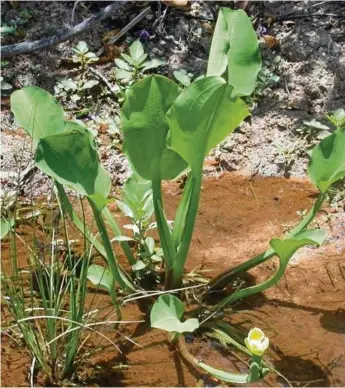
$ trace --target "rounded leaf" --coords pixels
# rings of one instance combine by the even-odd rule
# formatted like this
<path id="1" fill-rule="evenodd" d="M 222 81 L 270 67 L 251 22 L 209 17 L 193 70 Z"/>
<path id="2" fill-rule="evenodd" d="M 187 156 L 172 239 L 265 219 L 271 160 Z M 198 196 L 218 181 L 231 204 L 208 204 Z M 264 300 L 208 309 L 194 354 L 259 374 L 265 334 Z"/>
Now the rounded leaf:
<path id="1" fill-rule="evenodd" d="M 310 178 L 323 194 L 326 192 L 332 184 L 345 176 L 345 129 L 338 129 L 332 134 L 323 139 L 313 150 L 311 155 L 311 159 L 308 166 L 308 173 Z"/>
<path id="2" fill-rule="evenodd" d="M 192 332 L 199 327 L 199 321 L 194 318 L 189 319 L 184 322 L 181 322 L 180 319 L 182 317 L 184 310 L 183 304 L 175 295 L 165 294 L 160 296 L 152 308 L 150 316 L 151 322 L 151 327 L 158 328 L 170 332 L 176 332 L 181 333 L 188 332 Z"/>
<path id="3" fill-rule="evenodd" d="M 38 87 L 30 86 L 14 92 L 11 96 L 11 108 L 16 120 L 16 122 L 19 126 L 24 128 L 29 135 L 36 143 L 43 137 L 60 133 L 64 131 L 65 125 L 63 109 L 57 100 L 48 92 Z"/>
<path id="4" fill-rule="evenodd" d="M 35 155 L 35 160 L 38 167 L 48 175 L 55 179 L 60 183 L 69 186 L 82 195 L 91 195 L 98 194 L 105 198 L 108 196 L 111 186 L 111 181 L 109 173 L 104 170 L 99 161 L 95 143 L 91 133 L 85 128 L 76 123 L 72 123 L 68 126 L 72 129 L 60 134 L 44 137 L 39 141 Z"/>

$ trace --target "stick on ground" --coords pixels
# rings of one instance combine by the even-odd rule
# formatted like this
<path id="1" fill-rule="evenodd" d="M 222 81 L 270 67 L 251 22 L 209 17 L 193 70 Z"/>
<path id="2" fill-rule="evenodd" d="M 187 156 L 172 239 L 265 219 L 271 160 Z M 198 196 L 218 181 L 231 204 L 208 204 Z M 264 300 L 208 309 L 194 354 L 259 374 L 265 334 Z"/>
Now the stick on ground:
<path id="1" fill-rule="evenodd" d="M 9 45 L 1 47 L 1 58 L 8 58 L 16 55 L 28 53 L 35 51 L 44 49 L 55 45 L 75 37 L 77 35 L 82 33 L 86 31 L 109 16 L 123 7 L 127 0 L 119 0 L 112 3 L 106 7 L 96 14 L 85 20 L 79 24 L 73 27 L 69 28 L 66 32 L 47 38 L 35 41 L 27 41 L 13 45 Z"/>

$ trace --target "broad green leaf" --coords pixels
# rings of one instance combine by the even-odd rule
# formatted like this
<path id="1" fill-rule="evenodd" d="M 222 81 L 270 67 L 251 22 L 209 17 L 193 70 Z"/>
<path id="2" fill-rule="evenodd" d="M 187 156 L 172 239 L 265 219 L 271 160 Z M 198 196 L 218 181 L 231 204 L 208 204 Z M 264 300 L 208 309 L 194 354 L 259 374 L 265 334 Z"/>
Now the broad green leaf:
<path id="1" fill-rule="evenodd" d="M 234 99 L 230 96 L 232 88 L 220 77 L 206 77 L 195 82 L 181 93 L 172 106 L 167 115 L 171 137 L 171 148 L 179 154 L 182 158 L 188 162 L 192 170 L 198 171 L 201 167 L 204 159 L 208 152 L 235 129 L 249 113 L 247 105 L 240 98 Z"/>
<path id="2" fill-rule="evenodd" d="M 93 264 L 89 266 L 87 276 L 88 280 L 90 280 L 93 284 L 97 286 L 109 290 L 107 291 L 112 291 L 114 287 L 114 280 L 112 275 L 110 271 L 102 266 L 95 264 Z"/>
<path id="3" fill-rule="evenodd" d="M 182 302 L 175 295 L 165 294 L 160 296 L 153 306 L 151 312 L 150 317 L 151 323 L 151 327 L 158 328 L 170 332 L 177 332 L 179 333 L 192 332 L 199 327 L 199 321 L 194 318 L 189 319 L 184 322 L 179 321 L 182 317 L 184 311 L 184 307 Z"/>
<path id="4" fill-rule="evenodd" d="M 313 150 L 311 155 L 311 159 L 308 166 L 308 173 L 310 178 L 323 194 L 326 192 L 332 184 L 345 176 L 345 129 L 338 129 L 332 134 L 323 139 Z"/>
<path id="5" fill-rule="evenodd" d="M 145 71 L 157 68 L 161 66 L 163 66 L 167 65 L 168 62 L 167 61 L 162 59 L 155 58 L 151 60 L 144 63 L 143 66 L 142 71 L 145 72 Z"/>
<path id="6" fill-rule="evenodd" d="M 36 143 L 43 137 L 56 134 L 63 132 L 65 127 L 64 112 L 58 101 L 50 94 L 46 91 L 38 87 L 30 86 L 19 90 L 12 93 L 11 98 L 11 108 L 16 120 L 16 123 L 21 127 L 23 127 L 33 140 Z"/>
<path id="7" fill-rule="evenodd" d="M 288 262 L 295 252 L 300 248 L 306 245 L 321 245 L 324 241 L 326 237 L 324 230 L 306 230 L 299 233 L 293 237 L 282 240 L 278 239 L 273 239 L 269 242 L 271 246 L 280 258 L 281 264 L 284 268 L 288 263 Z"/>
<path id="8" fill-rule="evenodd" d="M 166 117 L 166 113 L 179 94 L 179 88 L 174 82 L 163 76 L 154 75 L 145 78 L 134 85 L 128 94 L 127 99 L 122 108 L 122 127 L 124 139 L 124 149 L 129 158 L 134 169 L 141 177 L 148 180 L 159 179 L 172 180 L 188 166 L 183 159 L 173 151 L 167 147 L 167 137 L 169 129 Z"/>
<path id="9" fill-rule="evenodd" d="M 15 223 L 15 221 L 13 218 L 9 219 L 7 219 L 1 218 L 0 227 L 0 240 L 2 240 L 10 231 L 13 227 Z"/>
<path id="10" fill-rule="evenodd" d="M 221 8 L 219 13 L 211 47 L 207 72 L 207 76 L 221 76 L 228 66 L 228 84 L 234 86 L 233 95 L 249 95 L 254 91 L 256 84 L 257 76 L 261 68 L 261 57 L 258 46 L 258 40 L 250 19 L 243 10 L 232 10 L 228 8 Z"/>
<path id="11" fill-rule="evenodd" d="M 145 54 L 144 51 L 143 45 L 141 44 L 140 40 L 135 40 L 131 45 L 129 51 L 130 51 L 130 55 L 132 59 L 135 64 L 140 64 L 139 61 L 141 56 Z"/>
<path id="12" fill-rule="evenodd" d="M 210 50 L 207 71 L 207 76 L 220 76 L 224 74 L 226 70 L 228 62 L 227 54 L 230 48 L 230 38 L 231 38 L 229 25 L 228 24 L 232 10 L 227 8 L 221 8 L 218 14 L 216 24 L 213 35 L 212 42 Z"/>
<path id="13" fill-rule="evenodd" d="M 35 160 L 38 167 L 47 174 L 55 179 L 60 183 L 69 186 L 82 195 L 91 195 L 98 194 L 105 198 L 108 196 L 111 185 L 111 180 L 109 175 L 100 164 L 94 140 L 91 133 L 86 129 L 75 123 L 71 123 L 69 126 L 75 128 L 56 135 L 48 136 L 41 139 L 38 144 L 35 156 Z"/>

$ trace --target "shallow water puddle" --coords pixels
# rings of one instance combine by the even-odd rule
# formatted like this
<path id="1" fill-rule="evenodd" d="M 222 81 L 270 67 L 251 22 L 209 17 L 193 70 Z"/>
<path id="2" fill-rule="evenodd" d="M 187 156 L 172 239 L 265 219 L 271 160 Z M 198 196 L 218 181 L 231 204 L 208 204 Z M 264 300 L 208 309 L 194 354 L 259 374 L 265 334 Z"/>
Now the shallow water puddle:
<path id="1" fill-rule="evenodd" d="M 281 282 L 275 287 L 236 306 L 237 313 L 232 315 L 229 321 L 246 329 L 256 326 L 261 327 L 270 338 L 271 346 L 269 356 L 274 366 L 295 386 L 340 386 L 345 384 L 345 277 L 344 273 L 345 253 L 345 216 L 341 215 L 324 222 L 327 212 L 318 217 L 318 223 L 328 230 L 329 240 L 319 249 L 305 249 L 293 260 Z M 311 207 L 315 198 L 316 191 L 307 181 L 281 178 L 249 178 L 230 173 L 218 178 L 208 178 L 204 182 L 199 216 L 187 265 L 187 271 L 202 267 L 208 271 L 205 276 L 212 276 L 253 256 L 266 249 L 271 237 L 280 237 L 301 219 L 297 213 Z M 82 367 L 87 385 L 114 386 L 196 386 L 206 377 L 192 369 L 178 356 L 178 352 L 168 344 L 166 334 L 157 330 L 149 331 L 144 323 L 136 326 L 124 326 L 121 333 L 134 337 L 143 348 L 127 343 L 121 345 L 122 355 L 107 345 Z M 22 363 L 13 361 L 20 359 L 20 353 L 5 339 L 2 345 L 2 386 L 17 386 L 28 385 L 26 378 L 30 364 L 27 358 L 21 358 Z M 198 338 L 188 345 L 195 356 L 213 366 L 235 371 L 244 368 L 213 342 L 204 338 Z M 172 218 L 181 190 L 176 183 L 165 184 L 165 199 L 168 218 Z M 276 262 L 272 259 L 250 273 L 258 281 L 270 276 L 276 267 Z M 144 319 L 136 305 L 130 305 L 123 310 L 124 319 Z M 287 385 L 272 374 L 265 382 L 257 385 Z M 97 295 L 100 304 L 109 305 L 107 296 Z M 91 348 L 100 341 L 93 336 L 86 345 Z M 116 334 L 107 329 L 107 335 L 116 339 Z M 9 249 L 6 242 L 1 249 Z"/>

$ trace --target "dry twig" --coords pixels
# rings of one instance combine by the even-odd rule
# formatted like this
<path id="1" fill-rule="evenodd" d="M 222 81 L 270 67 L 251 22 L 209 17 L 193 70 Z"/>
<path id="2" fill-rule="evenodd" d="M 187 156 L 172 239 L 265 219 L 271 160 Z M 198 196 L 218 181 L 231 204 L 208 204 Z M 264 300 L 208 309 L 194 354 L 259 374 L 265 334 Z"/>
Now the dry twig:
<path id="1" fill-rule="evenodd" d="M 85 20 L 79 24 L 75 26 L 70 28 L 65 32 L 55 35 L 51 37 L 35 41 L 27 41 L 13 45 L 9 45 L 1 47 L 1 54 L 2 58 L 8 58 L 16 55 L 28 53 L 35 51 L 44 49 L 55 45 L 70 39 L 86 31 L 92 27 L 96 24 L 99 23 L 116 11 L 123 7 L 124 3 L 128 0 L 120 0 L 112 3 L 106 7 L 96 14 Z"/>

